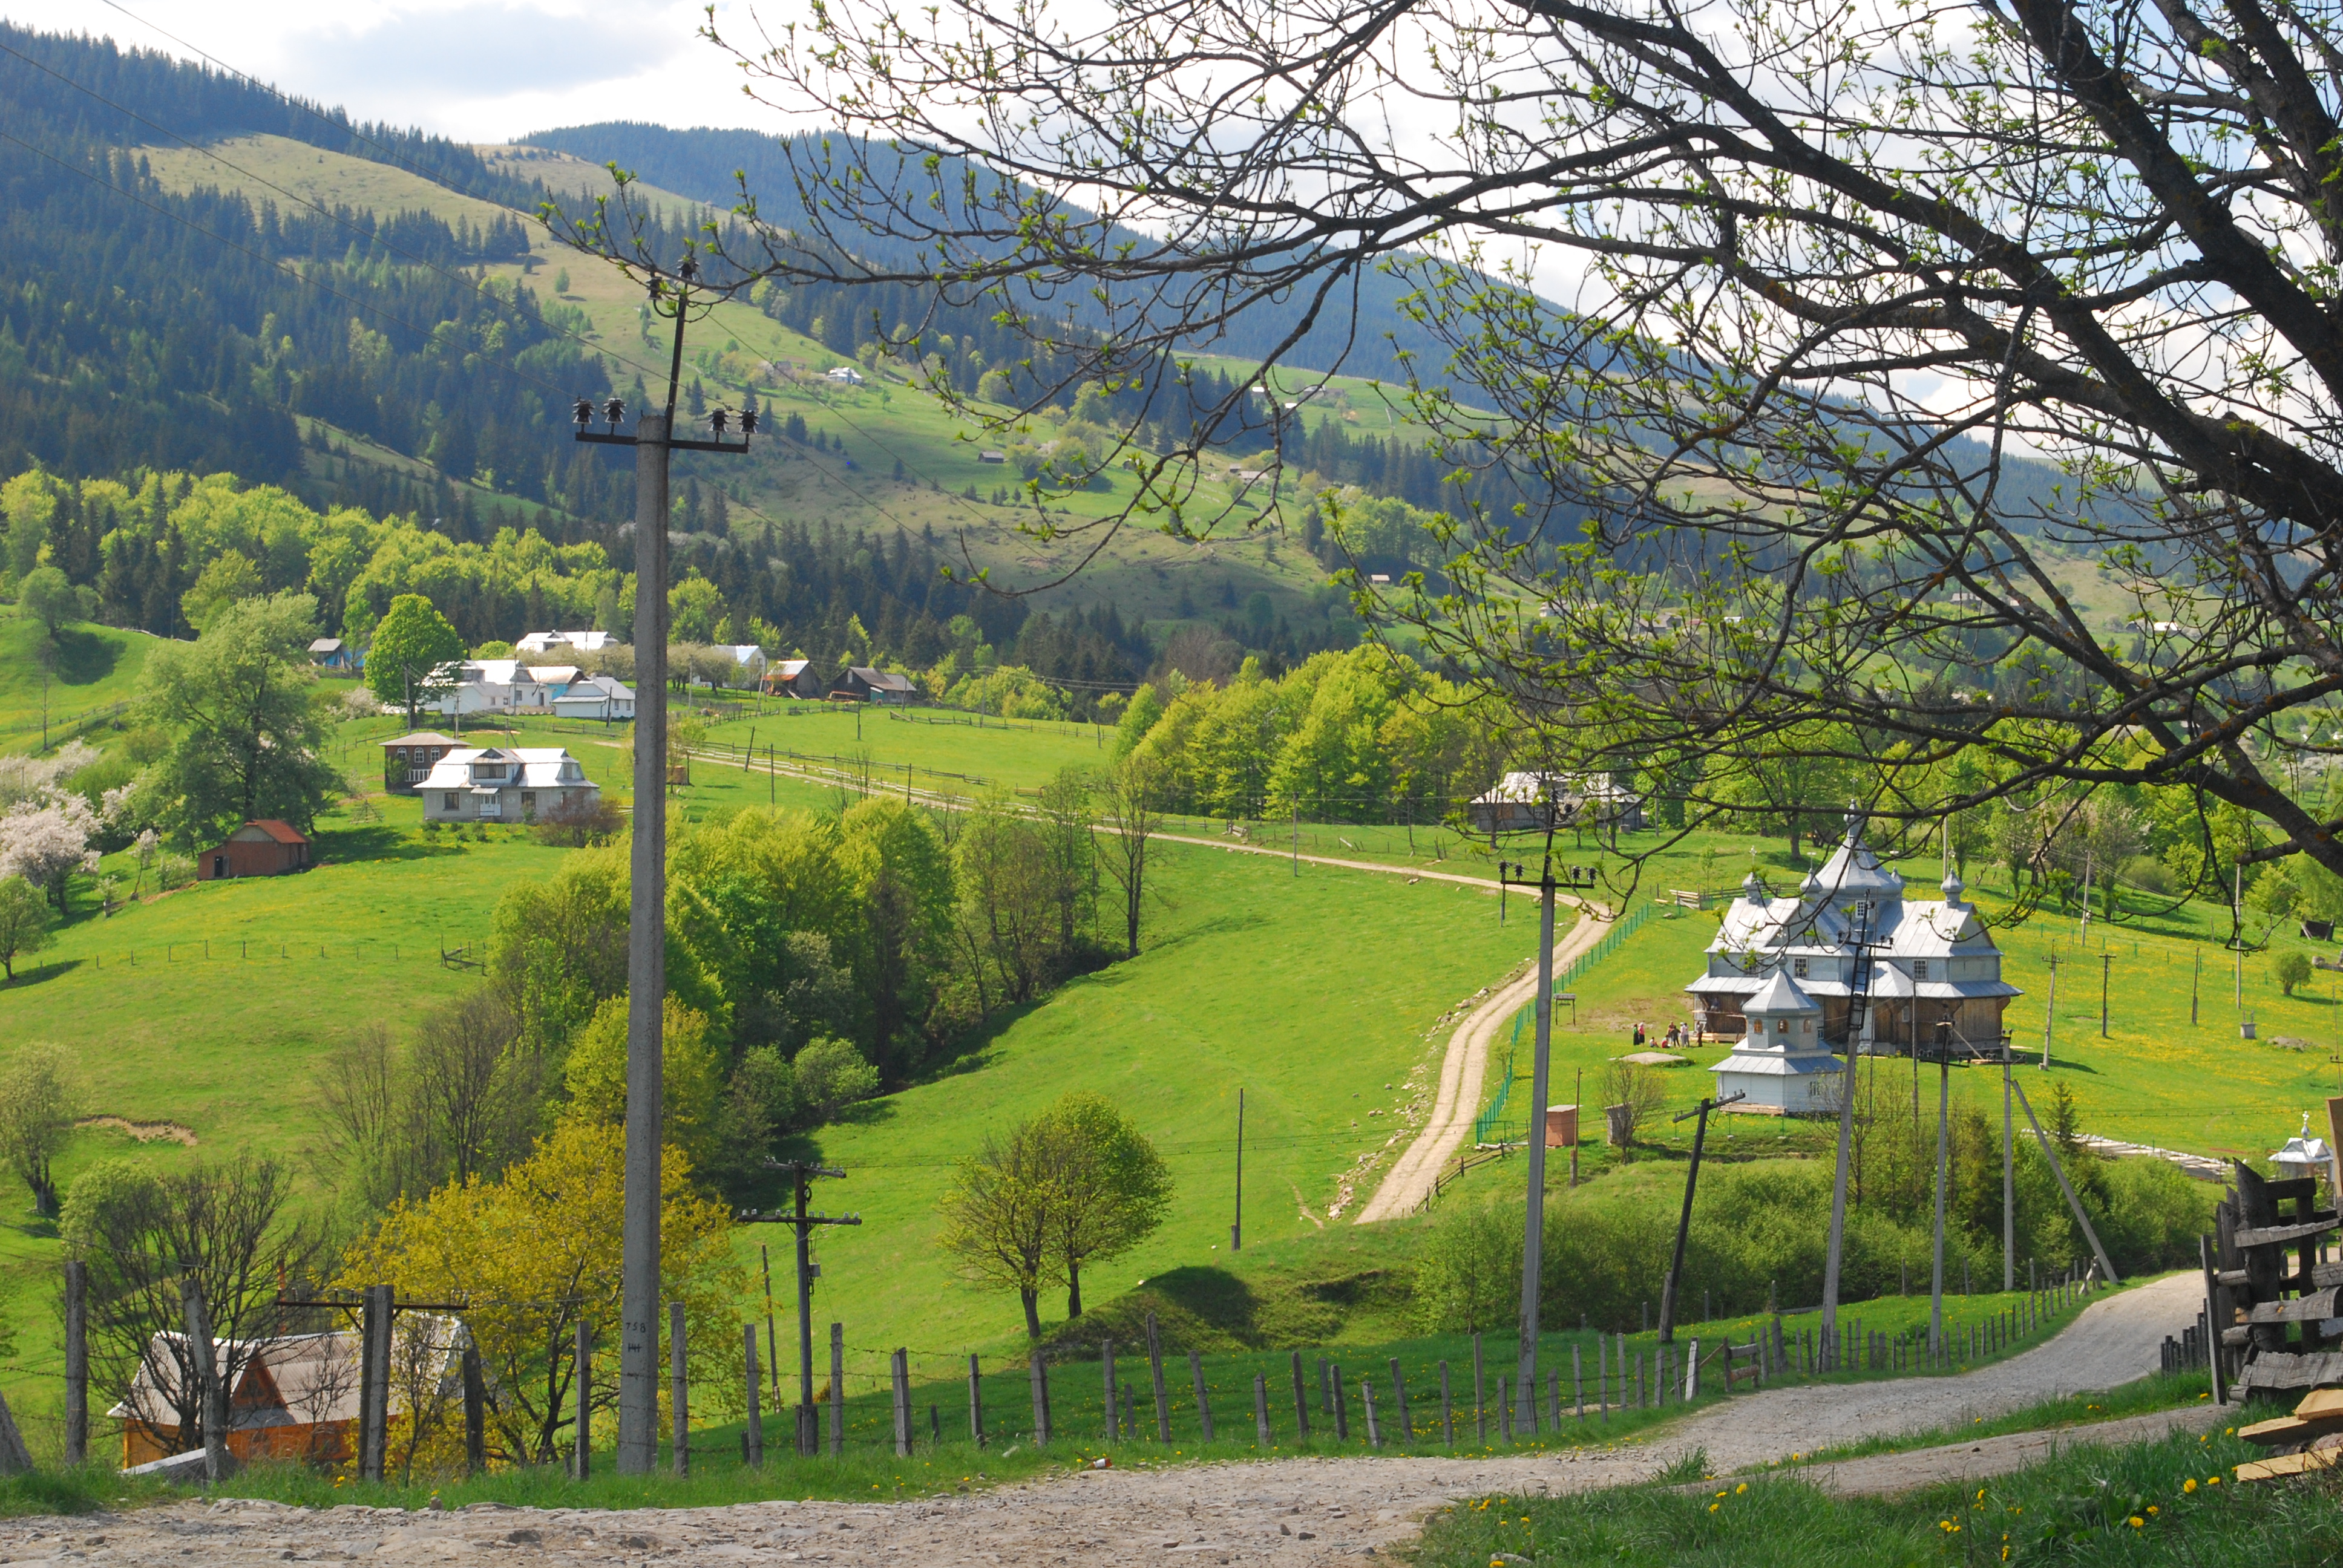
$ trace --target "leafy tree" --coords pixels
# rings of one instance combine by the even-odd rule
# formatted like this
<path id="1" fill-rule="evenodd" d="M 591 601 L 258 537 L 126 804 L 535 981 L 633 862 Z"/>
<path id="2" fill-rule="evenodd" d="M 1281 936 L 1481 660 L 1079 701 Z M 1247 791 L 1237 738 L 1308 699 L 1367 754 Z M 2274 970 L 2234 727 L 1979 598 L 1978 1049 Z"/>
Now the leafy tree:
<path id="1" fill-rule="evenodd" d="M 52 566 L 37 568 L 24 578 L 18 588 L 18 610 L 21 615 L 40 621 L 51 639 L 66 622 L 86 618 L 88 608 L 61 569 Z"/>
<path id="2" fill-rule="evenodd" d="M 265 591 L 261 577 L 253 560 L 233 548 L 210 560 L 181 599 L 181 617 L 199 632 L 212 622 L 224 608 L 241 600 L 259 596 Z"/>
<path id="3" fill-rule="evenodd" d="M 967 409 L 1004 425 L 1283 299 L 1326 318 L 1271 346 L 1258 376 L 1383 334 L 1356 311 L 1363 280 L 1393 270 L 1411 286 L 1393 312 L 1423 374 L 1411 400 L 1457 498 L 1424 533 L 1438 580 L 1361 590 L 1433 660 L 1473 670 L 1548 731 L 1557 771 L 1628 774 L 1657 751 L 1742 759 L 1799 746 L 1804 725 L 1857 736 L 1881 815 L 1917 824 L 2053 783 L 2167 786 L 2204 809 L 2230 805 L 2269 829 L 2247 864 L 2300 852 L 2343 872 L 2343 835 L 2285 785 L 2288 762 L 2316 755 L 2289 719 L 2324 704 L 2343 665 L 2328 624 L 2343 501 L 2332 437 L 2343 410 L 2343 339 L 2328 278 L 2343 256 L 2332 18 L 2302 9 L 2070 0 L 1851 11 L 1828 0 L 1458 8 L 1338 3 L 1262 26 L 1251 8 L 1205 0 L 1081 21 L 951 0 L 905 23 L 894 11 L 828 8 L 808 50 L 739 53 L 766 102 L 842 130 L 796 180 L 848 195 L 727 251 L 752 271 L 808 285 L 923 288 L 940 271 L 994 305 L 1024 340 L 1016 409 Z M 1249 381 L 1167 428 L 1146 419 L 1151 380 L 1121 414 L 1141 483 L 1096 535 L 1144 518 L 1190 538 L 1238 513 L 1202 510 L 1192 478 L 1206 448 L 1259 409 Z M 1036 273 L 1143 302 L 1102 333 L 1073 314 L 1024 308 Z M 2130 639 L 2052 587 L 2076 547 L 2108 565 Z M 1482 257 L 1526 245 L 1585 279 L 1564 310 Z M 1956 790 L 1936 771 L 1959 747 L 1982 747 L 1997 765 Z M 1686 806 L 1688 826 L 1728 819 L 1746 805 L 1704 783 Z M 1290 447 L 1312 435 L 1272 406 L 1262 440 Z M 1451 106 L 1439 126 L 1390 112 L 1399 101 Z M 971 197 L 964 168 L 1015 168 Z M 1015 115 L 964 116 L 965 103 L 1017 104 Z M 832 256 L 899 256 L 850 270 Z M 2200 886 L 2232 870 L 2200 859 Z"/>
<path id="4" fill-rule="evenodd" d="M 879 1072 L 849 1040 L 830 1037 L 815 1040 L 804 1047 L 791 1062 L 794 1092 L 799 1101 L 823 1121 L 833 1120 L 845 1106 L 871 1097 L 880 1088 Z"/>
<path id="5" fill-rule="evenodd" d="M 36 1214 L 52 1218 L 58 1213 L 58 1191 L 53 1172 L 53 1161 L 70 1133 L 80 1104 L 74 1060 L 61 1048 L 45 1042 L 20 1046 L 0 1068 L 0 1159 L 30 1188 Z"/>
<path id="6" fill-rule="evenodd" d="M 95 873 L 100 853 L 91 846 L 102 824 L 98 815 L 80 794 L 52 784 L 35 799 L 21 801 L 0 819 L 0 877 L 20 878 L 45 892 L 60 917 L 67 912 L 66 894 L 69 879 L 75 870 Z"/>
<path id="7" fill-rule="evenodd" d="M 1068 1289 L 1068 1318 L 1081 1315 L 1081 1271 L 1089 1262 L 1108 1261 L 1128 1252 L 1159 1228 L 1171 1205 L 1172 1183 L 1168 1169 L 1152 1145 L 1112 1103 L 1093 1093 L 1076 1091 L 1061 1097 L 1036 1120 L 1056 1197 L 1050 1230 L 1050 1244 Z"/>
<path id="8" fill-rule="evenodd" d="M 314 603 L 307 595 L 288 594 L 237 601 L 222 608 L 193 647 L 164 643 L 150 655 L 142 676 L 140 704 L 147 719 L 169 739 L 149 782 L 156 819 L 182 843 L 193 843 L 252 819 L 277 819 L 307 830 L 324 804 L 343 787 L 337 772 L 319 753 L 326 729 L 309 699 L 316 674 L 307 661 L 306 648 L 314 636 Z"/>
<path id="9" fill-rule="evenodd" d="M 1161 806 L 1157 798 L 1156 764 L 1150 759 L 1127 755 L 1101 775 L 1100 785 L 1101 815 L 1098 856 L 1120 890 L 1127 955 L 1135 958 L 1139 952 L 1142 914 L 1148 891 L 1147 873 L 1151 841 L 1161 821 Z"/>
<path id="10" fill-rule="evenodd" d="M 669 995 L 663 1005 L 663 1139 L 684 1151 L 697 1166 L 712 1153 L 724 1080 L 706 1016 Z M 626 1118 L 628 1001 L 623 993 L 603 1001 L 571 1046 L 564 1071 L 569 1114 L 598 1124 L 622 1126 Z"/>
<path id="11" fill-rule="evenodd" d="M 948 960 L 954 894 L 951 859 L 928 816 L 898 799 L 878 796 L 853 806 L 843 816 L 841 855 L 861 907 L 862 929 L 857 947 L 859 987 L 870 1008 L 874 1060 L 884 1063 L 910 1054 L 910 1030 L 925 1019 L 938 974 Z"/>
<path id="12" fill-rule="evenodd" d="M 449 681 L 438 678 L 438 671 L 467 658 L 468 648 L 456 629 L 423 595 L 405 592 L 393 598 L 387 614 L 375 628 L 367 651 L 366 675 L 368 688 L 381 701 L 403 705 L 410 730 L 418 721 L 419 707 L 451 689 Z"/>
<path id="13" fill-rule="evenodd" d="M 335 1282 L 347 1287 L 387 1282 L 405 1298 L 472 1301 L 466 1320 L 498 1396 L 488 1414 L 495 1457 L 507 1463 L 549 1461 L 571 1416 L 574 1328 L 581 1319 L 597 1328 L 592 1409 L 600 1413 L 615 1406 L 623 1207 L 623 1130 L 571 1118 L 539 1141 L 533 1153 L 491 1180 L 446 1184 L 420 1201 L 402 1200 L 340 1260 Z M 747 1280 L 732 1254 L 729 1211 L 693 1191 L 690 1162 L 671 1144 L 661 1157 L 661 1300 L 684 1302 L 695 1406 L 725 1412 L 741 1382 L 742 1352 L 736 1307 Z"/>
<path id="14" fill-rule="evenodd" d="M 233 1389 L 256 1345 L 283 1321 L 277 1302 L 281 1278 L 307 1276 L 317 1251 L 317 1237 L 291 1213 L 292 1173 L 274 1161 L 247 1155 L 160 1172 L 122 1161 L 85 1171 L 65 1199 L 60 1227 L 67 1252 L 90 1265 L 90 1339 L 94 1380 L 105 1387 L 132 1392 L 135 1374 L 145 1366 L 151 1394 L 127 1393 L 128 1419 L 180 1450 L 199 1442 L 201 1386 L 185 1338 L 184 1283 L 199 1287 L 219 1349 L 216 1373 Z"/>
<path id="15" fill-rule="evenodd" d="M 50 908 L 39 890 L 22 875 L 0 876 L 0 967 L 5 967 L 6 978 L 13 981 L 15 959 L 44 950 L 53 940 L 49 925 Z"/>
<path id="16" fill-rule="evenodd" d="M 1003 1136 L 989 1135 L 978 1153 L 961 1160 L 939 1207 L 944 1225 L 938 1244 L 959 1260 L 964 1271 L 973 1279 L 1010 1287 L 1018 1292 L 1029 1341 L 1040 1341 L 1039 1293 L 1055 1277 L 1059 1254 L 1051 1243 L 1058 1198 L 1056 1162 L 1037 1123 L 1028 1121 Z"/>
<path id="17" fill-rule="evenodd" d="M 2313 976 L 2313 966 L 2309 956 L 2297 950 L 2288 950 L 2278 956 L 2276 965 L 2276 975 L 2285 995 L 2291 997 L 2297 989 L 2308 983 Z"/>

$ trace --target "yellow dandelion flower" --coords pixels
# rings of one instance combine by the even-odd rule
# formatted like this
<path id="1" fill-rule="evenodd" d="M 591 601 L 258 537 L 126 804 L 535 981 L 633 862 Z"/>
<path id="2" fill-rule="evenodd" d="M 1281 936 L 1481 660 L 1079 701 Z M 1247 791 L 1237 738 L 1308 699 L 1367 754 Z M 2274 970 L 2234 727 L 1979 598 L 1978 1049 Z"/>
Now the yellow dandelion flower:
<path id="1" fill-rule="evenodd" d="M 2129 1517 L 2127 1522 L 2135 1530 L 2144 1528 L 2145 1522 L 2141 1516 L 2136 1514 Z"/>
<path id="2" fill-rule="evenodd" d="M 1742 1483 L 1735 1489 L 1735 1494 L 1746 1493 L 1748 1487 L 1746 1483 Z"/>
<path id="3" fill-rule="evenodd" d="M 2185 1481 L 2183 1489 L 2185 1493 L 2194 1493 L 2198 1488 L 2198 1483 L 2195 1478 L 2191 1477 Z"/>

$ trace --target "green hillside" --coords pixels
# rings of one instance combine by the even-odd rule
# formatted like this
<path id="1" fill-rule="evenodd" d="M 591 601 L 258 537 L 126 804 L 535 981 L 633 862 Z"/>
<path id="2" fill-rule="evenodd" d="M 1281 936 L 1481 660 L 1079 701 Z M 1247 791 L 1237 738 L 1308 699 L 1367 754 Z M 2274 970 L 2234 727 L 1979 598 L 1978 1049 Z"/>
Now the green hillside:
<path id="1" fill-rule="evenodd" d="M 25 752 L 40 748 L 45 729 L 54 741 L 80 720 L 100 720 L 133 695 L 146 655 L 156 640 L 143 632 L 83 623 L 61 628 L 53 646 L 40 623 L 12 614 L 0 618 L 0 752 Z"/>

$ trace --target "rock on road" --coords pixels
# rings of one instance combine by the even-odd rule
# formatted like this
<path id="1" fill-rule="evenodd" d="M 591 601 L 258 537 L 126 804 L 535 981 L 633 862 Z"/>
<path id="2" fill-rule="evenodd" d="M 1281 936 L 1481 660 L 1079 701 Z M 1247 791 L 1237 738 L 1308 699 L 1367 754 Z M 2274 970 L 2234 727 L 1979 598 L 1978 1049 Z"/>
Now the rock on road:
<path id="1" fill-rule="evenodd" d="M 286 1561 L 442 1565 L 826 1563 L 840 1568 L 1238 1563 L 1302 1568 L 1354 1558 L 1414 1534 L 1430 1509 L 1493 1490 L 1558 1493 L 1644 1480 L 1679 1453 L 1701 1446 L 1718 1472 L 1874 1434 L 1926 1430 L 2019 1407 L 2058 1392 L 2115 1385 L 2153 1367 L 2156 1344 L 2194 1317 L 2200 1284 L 2182 1274 L 2097 1302 L 2048 1344 L 1966 1375 L 1767 1391 L 1732 1400 L 1640 1442 L 1559 1452 L 1453 1458 L 1345 1457 L 1083 1473 L 960 1495 L 890 1504 L 771 1502 L 699 1510 L 543 1511 L 482 1503 L 447 1513 L 354 1507 L 313 1511 L 246 1500 L 191 1501 L 117 1515 L 0 1521 L 0 1562 L 237 1567 Z M 2053 1440 L 2032 1434 L 1841 1463 L 1813 1477 L 1847 1490 L 1891 1490 L 1944 1477 L 1993 1473 L 2036 1457 Z M 2187 1411 L 2113 1423 L 2098 1439 L 2130 1440 L 2213 1418 L 2213 1412 Z"/>

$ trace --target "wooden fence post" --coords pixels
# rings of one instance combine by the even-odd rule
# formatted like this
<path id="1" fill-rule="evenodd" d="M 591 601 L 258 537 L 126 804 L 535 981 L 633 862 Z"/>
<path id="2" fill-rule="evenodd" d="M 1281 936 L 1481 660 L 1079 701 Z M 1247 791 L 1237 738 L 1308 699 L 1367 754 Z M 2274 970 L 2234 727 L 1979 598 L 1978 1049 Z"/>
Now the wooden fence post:
<path id="1" fill-rule="evenodd" d="M 1327 1357 L 1322 1355 L 1316 1358 L 1319 1382 L 1321 1412 L 1331 1421 L 1334 1408 L 1333 1393 L 1330 1372 L 1330 1363 Z"/>
<path id="2" fill-rule="evenodd" d="M 1700 1340 L 1695 1336 L 1690 1341 L 1686 1352 L 1686 1373 L 1684 1387 L 1684 1397 L 1686 1402 L 1696 1400 L 1700 1395 L 1699 1372 L 1700 1366 Z"/>
<path id="3" fill-rule="evenodd" d="M 1213 1441 L 1214 1432 L 1207 1387 L 1200 1352 L 1192 1350 L 1188 1353 L 1192 1379 L 1202 1442 L 1209 1443 Z"/>
<path id="4" fill-rule="evenodd" d="M 1497 1379 L 1497 1404 L 1501 1440 L 1509 1444 L 1513 1441 L 1514 1421 L 1511 1392 L 1511 1379 L 1507 1374 L 1500 1373 Z"/>
<path id="5" fill-rule="evenodd" d="M 486 1393 L 483 1362 L 477 1344 L 469 1342 L 468 1331 L 468 1341 L 463 1352 L 461 1366 L 463 1385 L 467 1473 L 472 1477 L 483 1473 L 486 1468 L 486 1435 L 485 1432 Z"/>
<path id="6" fill-rule="evenodd" d="M 1443 1358 L 1438 1364 L 1441 1395 L 1442 1417 L 1444 1446 L 1452 1449 L 1456 1445 L 1449 1368 L 1447 1362 Z"/>
<path id="7" fill-rule="evenodd" d="M 842 1458 L 845 1432 L 844 1392 L 844 1354 L 842 1324 L 835 1322 L 830 1327 L 830 1368 L 829 1413 L 829 1444 L 830 1458 Z"/>
<path id="8" fill-rule="evenodd" d="M 979 1358 L 974 1352 L 969 1355 L 968 1384 L 970 1437 L 974 1445 L 980 1450 L 985 1446 L 986 1440 L 983 1421 Z"/>
<path id="9" fill-rule="evenodd" d="M 908 1350 L 899 1347 L 890 1356 L 895 1451 L 898 1457 L 909 1457 L 912 1451 L 911 1410 L 908 1374 Z"/>
<path id="10" fill-rule="evenodd" d="M 1473 1382 L 1476 1425 L 1476 1440 L 1485 1446 L 1488 1437 L 1488 1427 L 1483 1370 L 1482 1336 L 1477 1332 L 1473 1335 Z"/>
<path id="11" fill-rule="evenodd" d="M 1162 1364 L 1160 1337 L 1155 1313 L 1150 1310 L 1145 1321 L 1149 1361 L 1155 1412 L 1158 1442 L 1169 1445 L 1171 1439 L 1168 1395 Z"/>
<path id="12" fill-rule="evenodd" d="M 685 1308 L 680 1300 L 669 1302 L 670 1396 L 672 1419 L 672 1442 L 674 1471 L 679 1477 L 688 1476 L 689 1466 L 689 1397 Z"/>
<path id="13" fill-rule="evenodd" d="M 1378 1450 L 1382 1447 L 1382 1439 L 1375 1400 L 1370 1377 L 1363 1376 L 1361 1380 L 1363 1409 L 1366 1422 L 1368 1439 L 1371 1448 Z"/>
<path id="14" fill-rule="evenodd" d="M 1046 1447 L 1051 1440 L 1051 1422 L 1045 1357 L 1037 1346 L 1031 1352 L 1029 1368 L 1033 1413 L 1033 1442 L 1037 1447 Z"/>
<path id="15" fill-rule="evenodd" d="M 1272 1434 L 1268 1407 L 1265 1377 L 1258 1372 L 1253 1376 L 1253 1387 L 1257 1442 L 1264 1449 L 1271 1445 Z"/>
<path id="16" fill-rule="evenodd" d="M 1574 1415 L 1577 1420 L 1583 1422 L 1584 1414 L 1584 1393 L 1582 1347 L 1574 1342 L 1572 1348 Z"/>
<path id="17" fill-rule="evenodd" d="M 743 1462 L 751 1468 L 761 1468 L 763 1454 L 763 1427 L 759 1402 L 760 1375 L 756 1325 L 752 1322 L 744 1322 L 746 1394 Z"/>
<path id="18" fill-rule="evenodd" d="M 1348 1419 L 1346 1389 L 1343 1382 L 1339 1362 L 1333 1362 L 1330 1368 L 1333 1382 L 1336 1434 L 1338 1441 L 1348 1442 Z"/>
<path id="19" fill-rule="evenodd" d="M 1297 1424 L 1296 1442 L 1306 1442 L 1311 1434 L 1302 1359 L 1299 1350 L 1291 1352 L 1291 1372 Z"/>
<path id="20" fill-rule="evenodd" d="M 590 1324 L 581 1318 L 575 1327 L 574 1360 L 575 1429 L 573 1478 L 580 1482 L 587 1481 L 590 1473 L 590 1396 L 592 1334 Z"/>
<path id="21" fill-rule="evenodd" d="M 1398 1358 L 1389 1357 L 1388 1366 L 1393 1384 L 1394 1411 L 1398 1419 L 1401 1446 L 1413 1449 L 1413 1426 L 1403 1373 Z"/>
<path id="22" fill-rule="evenodd" d="M 1112 1342 L 1110 1339 L 1101 1341 L 1101 1372 L 1103 1382 L 1103 1409 L 1105 1426 L 1105 1440 L 1110 1442 L 1119 1441 L 1121 1436 L 1118 1402 L 1118 1392 Z"/>
<path id="23" fill-rule="evenodd" d="M 65 1462 L 69 1467 L 81 1465 L 86 1459 L 88 1431 L 87 1385 L 88 1382 L 86 1321 L 87 1271 L 85 1261 L 70 1261 L 65 1264 Z"/>

